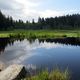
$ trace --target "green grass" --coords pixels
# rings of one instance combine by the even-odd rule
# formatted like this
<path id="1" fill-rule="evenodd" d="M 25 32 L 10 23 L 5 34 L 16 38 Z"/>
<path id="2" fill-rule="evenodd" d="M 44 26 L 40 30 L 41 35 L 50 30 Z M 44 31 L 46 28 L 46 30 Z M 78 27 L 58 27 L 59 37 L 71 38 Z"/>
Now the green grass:
<path id="1" fill-rule="evenodd" d="M 45 70 L 34 76 L 27 77 L 24 79 L 22 80 L 70 80 L 70 75 L 68 70 L 67 69 L 64 71 L 59 70 L 61 69 L 56 69 L 54 70 L 49 73 L 48 70 Z"/>
<path id="2" fill-rule="evenodd" d="M 80 30 L 15 30 L 11 31 L 0 31 L 0 38 L 5 37 L 13 37 L 16 38 L 14 37 L 19 38 L 55 38 L 68 37 L 80 37 Z"/>

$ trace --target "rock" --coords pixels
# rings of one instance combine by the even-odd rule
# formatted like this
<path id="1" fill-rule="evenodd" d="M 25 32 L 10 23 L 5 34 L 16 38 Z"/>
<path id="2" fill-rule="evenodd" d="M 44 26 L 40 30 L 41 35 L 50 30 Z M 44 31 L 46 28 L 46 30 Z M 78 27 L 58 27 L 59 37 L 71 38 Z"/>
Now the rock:
<path id="1" fill-rule="evenodd" d="M 0 61 L 0 72 L 5 69 L 5 64 L 4 63 Z"/>
<path id="2" fill-rule="evenodd" d="M 19 80 L 25 77 L 26 75 L 26 70 L 24 66 L 22 65 L 15 64 L 10 66 L 4 70 L 0 72 L 0 80 Z"/>

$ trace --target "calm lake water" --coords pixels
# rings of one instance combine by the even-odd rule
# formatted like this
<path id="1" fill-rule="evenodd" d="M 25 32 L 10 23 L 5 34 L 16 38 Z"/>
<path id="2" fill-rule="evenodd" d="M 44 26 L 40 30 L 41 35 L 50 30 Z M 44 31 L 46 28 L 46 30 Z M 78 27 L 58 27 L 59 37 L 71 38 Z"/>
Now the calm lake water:
<path id="1" fill-rule="evenodd" d="M 37 39 L 33 41 L 30 41 L 26 39 L 25 39 L 21 41 L 20 40 L 16 40 L 12 43 L 5 43 L 5 41 L 2 43 L 1 41 L 0 46 L 1 44 L 0 49 L 0 62 L 2 62 L 6 64 L 6 65 L 15 64 L 13 63 L 21 64 L 25 65 L 28 68 L 36 69 L 37 68 L 47 68 L 52 69 L 53 67 L 53 69 L 57 66 L 62 69 L 64 69 L 68 68 L 71 74 L 71 75 L 74 79 L 75 80 L 79 80 L 80 78 L 80 46 L 62 44 L 53 42 L 47 42 L 44 40 L 45 41 L 40 41 Z M 3 44 L 4 42 L 5 44 L 5 45 Z"/>

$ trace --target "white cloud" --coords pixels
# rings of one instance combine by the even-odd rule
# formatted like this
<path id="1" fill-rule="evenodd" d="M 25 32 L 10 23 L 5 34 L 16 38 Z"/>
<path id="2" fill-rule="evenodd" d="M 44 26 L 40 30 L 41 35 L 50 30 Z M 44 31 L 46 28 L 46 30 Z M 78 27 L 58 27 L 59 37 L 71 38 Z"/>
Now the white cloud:
<path id="1" fill-rule="evenodd" d="M 35 12 L 37 6 L 38 7 L 40 4 L 40 0 L 38 3 L 37 0 L 9 0 L 11 1 L 7 0 L 6 1 L 4 0 L 3 1 L 1 0 L 0 3 L 0 5 L 1 3 L 0 8 L 4 14 L 8 15 L 13 16 L 14 19 L 23 19 L 23 20 L 35 18 L 32 16 L 35 16 Z M 10 8 L 10 9 L 9 10 L 9 8 Z M 34 14 L 34 15 L 33 15 L 33 14 Z"/>
<path id="2" fill-rule="evenodd" d="M 50 10 L 46 10 L 43 12 L 41 12 L 41 16 L 44 17 L 52 17 L 59 16 L 63 15 L 63 13 L 59 11 Z"/>
<path id="3" fill-rule="evenodd" d="M 40 9 L 41 5 L 43 1 L 41 0 L 5 0 L 7 1 L 3 0 L 0 0 L 0 8 L 4 14 L 12 16 L 15 20 L 21 19 L 25 21 L 27 20 L 31 20 L 30 21 L 34 18 L 36 21 L 38 17 L 46 17 L 44 18 L 49 17 L 61 16 L 65 14 L 71 14 L 77 12 L 77 11 L 73 9 L 74 10 L 70 10 L 66 11 L 68 10 L 62 11 L 58 11 L 51 9 L 46 9 L 44 10 Z"/>
<path id="4" fill-rule="evenodd" d="M 24 9 L 27 8 L 25 9 L 30 8 L 36 7 L 40 4 L 38 3 L 32 2 L 29 0 L 15 0 L 16 2 L 17 3 L 21 5 L 22 5 L 23 9 Z"/>

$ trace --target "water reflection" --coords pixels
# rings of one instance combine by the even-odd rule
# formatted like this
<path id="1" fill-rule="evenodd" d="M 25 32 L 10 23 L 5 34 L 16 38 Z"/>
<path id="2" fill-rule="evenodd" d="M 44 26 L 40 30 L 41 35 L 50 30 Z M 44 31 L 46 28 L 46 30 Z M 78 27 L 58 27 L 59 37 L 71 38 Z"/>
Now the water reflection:
<path id="1" fill-rule="evenodd" d="M 69 45 L 71 45 L 80 46 L 80 38 L 69 37 L 65 38 L 60 38 L 48 39 L 40 39 L 39 41 L 43 42 L 42 41 L 44 42 L 44 40 L 47 42 L 51 42 L 49 43 L 53 42 L 58 43 Z"/>
<path id="2" fill-rule="evenodd" d="M 61 44 L 62 42 L 63 41 L 63 43 L 64 43 L 65 40 L 63 41 L 63 39 L 59 41 L 59 39 L 58 40 L 57 39 L 54 39 L 52 40 L 52 39 L 49 40 L 48 38 L 47 40 L 38 40 L 37 38 L 36 40 L 27 40 L 27 39 L 23 39 L 23 40 L 16 40 L 14 39 L 13 41 L 12 39 L 1 39 L 0 42 L 2 43 L 0 45 L 1 47 L 0 48 L 2 50 L 2 47 L 4 51 L 2 51 L 0 52 L 1 54 L 0 54 L 0 61 L 6 64 L 7 66 L 11 64 L 15 64 L 16 62 L 17 64 L 22 64 L 25 65 L 29 69 L 29 68 L 36 69 L 36 68 L 41 68 L 41 67 L 44 68 L 44 67 L 48 67 L 49 69 L 51 69 L 53 68 L 56 67 L 56 65 L 62 68 L 62 69 L 64 69 L 67 67 L 72 71 L 72 74 L 74 76 L 74 80 L 78 80 L 80 75 L 80 71 L 79 68 L 80 68 L 80 63 L 79 62 L 80 61 L 80 46 L 78 44 L 79 43 L 79 39 L 77 39 L 78 42 L 76 43 L 76 40 L 73 39 L 73 42 L 72 42 L 72 39 L 69 40 L 66 39 L 67 40 L 67 42 L 65 42 L 66 44 Z M 71 41 L 71 45 L 69 41 Z M 58 43 L 58 41 L 60 42 Z M 67 43 L 68 41 L 69 43 Z M 74 44 L 72 44 L 74 42 Z M 68 44 L 67 46 L 66 44 Z M 74 45 L 76 45 L 75 47 Z M 55 43 L 55 42 L 57 42 Z M 76 44 L 75 44 L 76 43 Z M 74 72 L 74 73 L 73 73 Z"/>
<path id="3" fill-rule="evenodd" d="M 28 59 L 30 57 L 36 54 L 36 53 L 33 52 L 37 49 L 38 50 L 38 49 L 51 49 L 51 48 L 61 47 L 61 44 L 59 44 L 57 43 L 56 46 L 55 43 L 53 43 L 52 44 L 49 42 L 48 44 L 47 42 L 41 42 L 40 44 L 38 39 L 35 40 L 33 43 L 30 43 L 29 40 L 25 39 L 23 41 L 20 41 L 19 40 L 14 42 L 14 44 L 12 45 L 11 44 L 7 44 L 7 47 L 6 47 L 4 52 L 2 52 L 3 54 L 1 54 L 0 59 L 3 60 L 3 59 L 1 59 L 1 58 L 4 58 L 4 62 L 8 63 L 8 64 L 11 64 L 11 63 L 22 63 L 22 61 L 24 61 L 25 59 Z M 32 54 L 33 53 L 33 54 Z"/>
<path id="4" fill-rule="evenodd" d="M 4 51 L 5 47 L 9 44 L 11 44 L 9 40 L 9 38 L 0 38 L 0 52 L 3 51 Z"/>
<path id="5" fill-rule="evenodd" d="M 38 40 L 39 41 L 39 43 L 37 43 L 35 42 L 35 39 L 34 40 L 33 39 L 30 40 L 30 39 L 28 41 L 31 44 L 34 43 L 35 44 L 36 43 L 36 44 L 42 43 L 42 45 L 39 46 L 39 47 L 43 45 L 44 47 L 43 42 L 47 46 L 48 49 L 50 47 L 50 45 L 53 45 L 53 44 L 48 44 L 48 47 L 45 42 L 48 42 L 48 43 L 53 43 L 53 42 L 57 44 L 57 43 L 60 43 L 60 44 L 66 44 L 66 45 L 75 45 L 75 46 L 80 46 L 80 38 L 55 38 L 55 39 L 40 39 Z M 7 46 L 7 45 L 13 45 L 15 41 L 20 41 L 20 42 L 23 41 L 24 39 L 11 39 L 11 38 L 0 38 L 0 53 L 3 52 Z M 56 47 L 56 45 L 54 47 Z M 37 39 L 36 39 L 37 40 Z M 35 43 L 34 43 L 35 42 Z M 34 46 L 34 45 L 33 45 Z"/>
<path id="6" fill-rule="evenodd" d="M 3 52 L 4 52 L 5 48 L 9 45 L 13 45 L 14 43 L 14 41 L 19 41 L 17 40 L 22 41 L 24 39 L 16 39 L 4 38 L 0 38 L 0 53 Z"/>

